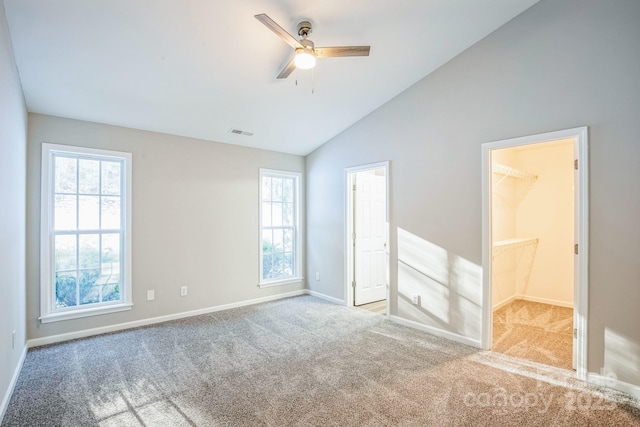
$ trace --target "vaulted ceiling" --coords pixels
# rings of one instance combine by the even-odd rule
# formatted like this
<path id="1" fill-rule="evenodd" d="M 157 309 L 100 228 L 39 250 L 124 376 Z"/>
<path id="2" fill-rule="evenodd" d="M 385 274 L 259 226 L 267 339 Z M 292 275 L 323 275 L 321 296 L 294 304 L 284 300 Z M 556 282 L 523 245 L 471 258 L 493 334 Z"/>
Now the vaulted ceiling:
<path id="1" fill-rule="evenodd" d="M 304 156 L 537 2 L 537 0 L 318 0 L 3 0 L 28 111 L 297 154 Z M 264 12 L 294 36 L 301 20 L 311 21 L 314 30 L 309 38 L 318 46 L 371 45 L 370 57 L 320 58 L 314 70 L 296 70 L 284 81 L 275 78 L 293 56 L 293 49 L 253 17 Z M 252 136 L 230 133 L 231 128 L 251 132 Z"/>

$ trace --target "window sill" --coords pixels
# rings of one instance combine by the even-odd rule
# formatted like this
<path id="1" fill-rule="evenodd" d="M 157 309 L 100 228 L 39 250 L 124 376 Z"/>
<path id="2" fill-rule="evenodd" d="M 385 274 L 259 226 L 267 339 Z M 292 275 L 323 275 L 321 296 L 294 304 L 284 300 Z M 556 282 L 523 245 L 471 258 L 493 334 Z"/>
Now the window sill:
<path id="1" fill-rule="evenodd" d="M 90 308 L 47 314 L 46 316 L 42 316 L 38 319 L 43 323 L 49 323 L 86 317 L 131 310 L 134 304 L 129 303 L 122 303 L 124 304 L 111 305 L 107 306 Z"/>
<path id="2" fill-rule="evenodd" d="M 294 277 L 290 278 L 279 280 L 259 283 L 258 286 L 260 288 L 264 288 L 284 285 L 301 283 L 305 280 L 304 279 L 303 277 Z"/>

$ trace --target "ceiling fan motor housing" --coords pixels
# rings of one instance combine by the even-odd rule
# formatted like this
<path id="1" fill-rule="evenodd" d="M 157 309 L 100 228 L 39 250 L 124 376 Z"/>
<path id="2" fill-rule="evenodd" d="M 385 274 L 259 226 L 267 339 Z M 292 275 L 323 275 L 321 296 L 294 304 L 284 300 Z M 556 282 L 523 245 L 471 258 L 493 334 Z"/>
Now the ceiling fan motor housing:
<path id="1" fill-rule="evenodd" d="M 308 21 L 303 21 L 299 23 L 297 27 L 298 35 L 304 39 L 305 38 L 312 32 L 312 27 L 310 22 Z"/>

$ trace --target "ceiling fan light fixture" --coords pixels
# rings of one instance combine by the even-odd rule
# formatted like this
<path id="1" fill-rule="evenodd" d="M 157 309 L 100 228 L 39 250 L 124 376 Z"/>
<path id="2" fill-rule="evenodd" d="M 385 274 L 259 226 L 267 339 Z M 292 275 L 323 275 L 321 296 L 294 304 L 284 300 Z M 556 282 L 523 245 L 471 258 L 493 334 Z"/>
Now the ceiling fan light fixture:
<path id="1" fill-rule="evenodd" d="M 277 79 L 286 79 L 296 68 L 303 69 L 310 69 L 314 67 L 316 62 L 316 58 L 333 57 L 369 56 L 370 46 L 347 46 L 323 47 L 316 49 L 313 42 L 307 38 L 312 33 L 312 24 L 308 21 L 302 21 L 297 25 L 299 40 L 290 34 L 267 15 L 263 13 L 253 16 L 259 21 L 272 31 L 285 42 L 295 49 L 295 54 L 293 59 L 289 61 L 277 77 Z"/>
<path id="2" fill-rule="evenodd" d="M 294 61 L 296 68 L 303 69 L 310 69 L 314 67 L 316 63 L 316 59 L 314 54 L 312 48 L 307 47 L 303 48 L 297 48 L 295 57 Z"/>

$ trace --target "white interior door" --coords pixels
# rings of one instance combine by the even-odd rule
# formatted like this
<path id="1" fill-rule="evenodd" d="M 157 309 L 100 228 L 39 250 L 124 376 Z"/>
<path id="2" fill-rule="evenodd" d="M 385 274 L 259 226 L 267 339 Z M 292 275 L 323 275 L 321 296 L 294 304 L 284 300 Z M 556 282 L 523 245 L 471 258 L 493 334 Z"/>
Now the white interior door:
<path id="1" fill-rule="evenodd" d="M 384 175 L 376 175 L 374 170 L 356 173 L 354 192 L 354 223 L 355 239 L 354 253 L 355 281 L 354 304 L 361 305 L 386 299 L 386 282 L 385 259 L 386 235 L 385 229 L 386 219 L 386 180 Z"/>

